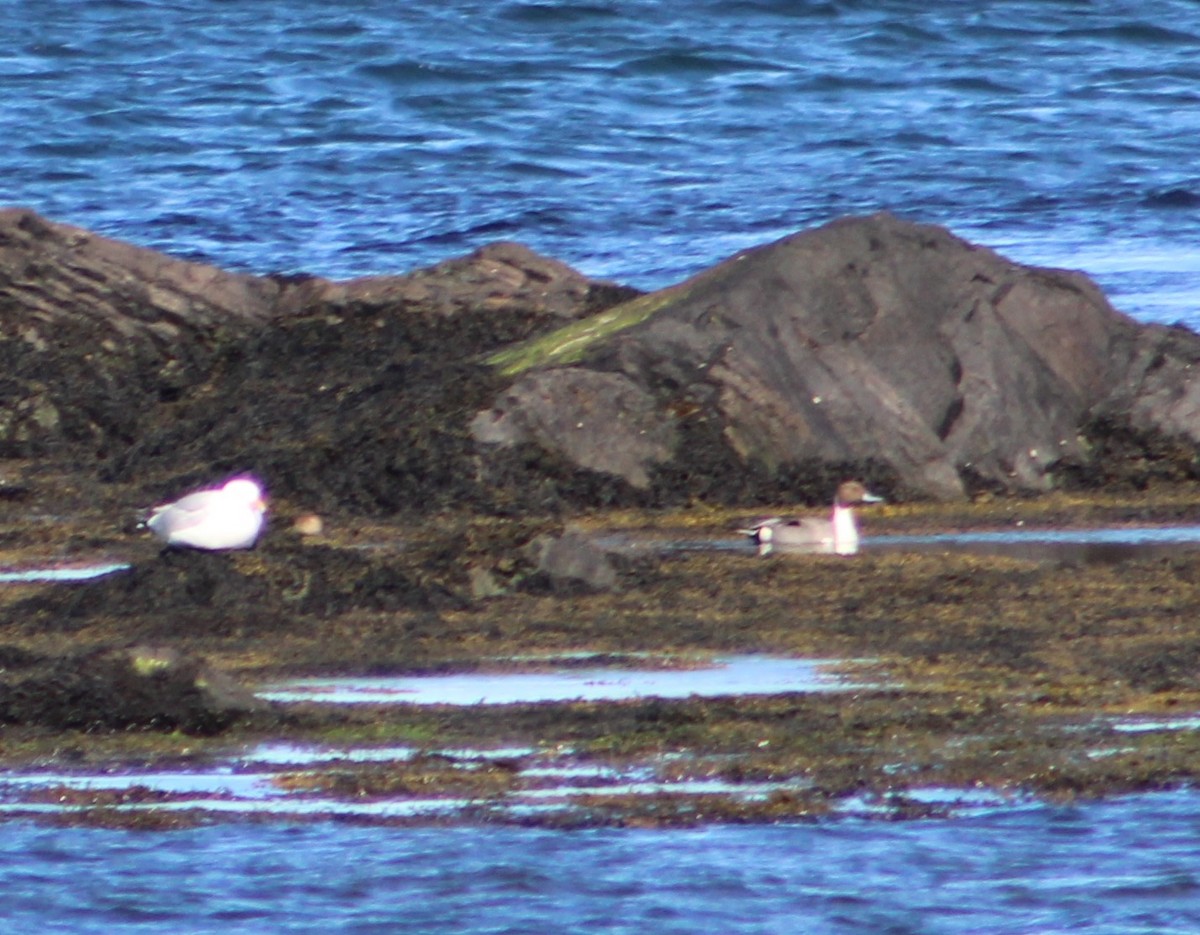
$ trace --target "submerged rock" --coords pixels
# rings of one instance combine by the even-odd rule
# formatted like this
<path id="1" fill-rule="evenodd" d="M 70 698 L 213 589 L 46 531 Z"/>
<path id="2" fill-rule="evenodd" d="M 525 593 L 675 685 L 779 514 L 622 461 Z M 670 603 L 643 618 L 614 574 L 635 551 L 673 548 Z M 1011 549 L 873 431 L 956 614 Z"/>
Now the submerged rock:
<path id="1" fill-rule="evenodd" d="M 568 532 L 559 536 L 543 535 L 532 541 L 526 549 L 536 562 L 536 574 L 526 586 L 544 585 L 553 592 L 602 591 L 612 588 L 617 582 L 618 572 L 609 554 L 582 535 Z"/>

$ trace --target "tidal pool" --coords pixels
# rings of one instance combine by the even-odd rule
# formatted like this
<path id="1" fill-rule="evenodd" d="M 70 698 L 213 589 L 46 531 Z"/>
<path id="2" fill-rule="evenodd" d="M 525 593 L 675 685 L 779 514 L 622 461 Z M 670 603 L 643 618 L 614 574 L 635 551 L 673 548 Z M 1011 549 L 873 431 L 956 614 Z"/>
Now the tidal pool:
<path id="1" fill-rule="evenodd" d="M 739 655 L 717 658 L 697 668 L 643 669 L 604 667 L 573 667 L 549 671 L 483 672 L 428 676 L 301 678 L 266 685 L 257 695 L 265 700 L 288 703 L 311 702 L 340 704 L 389 703 L 470 705 L 581 701 L 617 701 L 647 697 L 676 698 L 850 690 L 867 686 L 850 681 L 832 669 L 840 661 L 754 655 Z"/>
<path id="2" fill-rule="evenodd" d="M 858 552 L 926 552 L 949 551 L 1004 556 L 1043 561 L 1109 562 L 1200 549 L 1200 525 L 1147 526 L 1058 529 L 1018 527 L 998 530 L 951 532 L 927 534 L 863 534 Z M 759 552 L 760 548 L 744 536 L 712 539 L 657 539 L 626 533 L 598 537 L 597 543 L 607 549 L 634 554 L 685 552 Z M 819 549 L 777 547 L 763 554 L 780 555 L 800 555 L 821 554 Z"/>
<path id="3" fill-rule="evenodd" d="M 131 568 L 127 563 L 105 563 L 75 567 L 56 567 L 0 570 L 0 583 L 77 582 L 91 580 Z"/>
<path id="4" fill-rule="evenodd" d="M 884 535 L 864 537 L 861 548 L 873 551 L 927 551 L 948 550 L 1040 560 L 1082 561 L 1087 562 L 1120 561 L 1200 548 L 1200 525 L 1152 527 L 1108 527 L 1089 529 L 1038 529 L 1018 528 L 1002 530 L 944 533 L 924 535 Z"/>
<path id="5" fill-rule="evenodd" d="M 673 758 L 615 764 L 580 759 L 556 747 L 511 749 L 419 751 L 405 747 L 334 749 L 277 743 L 259 746 L 240 756 L 210 765 L 176 770 L 120 770 L 112 773 L 57 770 L 0 772 L 0 813 L 8 816 L 82 812 L 98 808 L 120 812 L 189 811 L 204 813 L 270 815 L 297 818 L 318 815 L 382 819 L 462 815 L 471 810 L 498 816 L 510 816 L 579 811 L 595 805 L 596 800 L 669 795 L 679 797 L 724 796 L 739 800 L 760 800 L 774 793 L 801 790 L 809 785 L 803 780 L 735 782 L 713 777 L 670 777 L 659 773 Z M 361 766 L 365 777 L 403 769 L 420 755 L 432 759 L 465 776 L 500 765 L 513 776 L 509 787 L 475 795 L 452 792 L 362 794 L 327 791 L 322 778 L 350 775 Z"/>

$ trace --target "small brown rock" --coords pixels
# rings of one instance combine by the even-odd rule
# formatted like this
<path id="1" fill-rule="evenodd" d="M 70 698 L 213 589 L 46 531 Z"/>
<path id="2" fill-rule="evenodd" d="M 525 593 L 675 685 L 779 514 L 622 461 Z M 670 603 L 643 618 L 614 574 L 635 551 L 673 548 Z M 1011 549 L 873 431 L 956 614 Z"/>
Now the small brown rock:
<path id="1" fill-rule="evenodd" d="M 323 521 L 321 517 L 314 513 L 305 513 L 296 517 L 293 523 L 293 530 L 303 536 L 313 536 L 320 535 L 323 531 Z"/>

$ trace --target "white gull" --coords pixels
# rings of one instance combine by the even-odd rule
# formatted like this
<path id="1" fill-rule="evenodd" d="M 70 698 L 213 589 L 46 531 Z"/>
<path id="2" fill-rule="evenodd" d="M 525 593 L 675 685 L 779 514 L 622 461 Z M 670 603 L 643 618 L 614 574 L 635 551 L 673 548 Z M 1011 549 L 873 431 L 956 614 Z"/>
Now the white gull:
<path id="1" fill-rule="evenodd" d="M 231 479 L 221 487 L 195 491 L 176 501 L 154 507 L 146 521 L 147 527 L 160 539 L 171 545 L 207 550 L 247 549 L 254 545 L 263 525 L 266 504 L 262 489 L 257 481 L 244 476 Z"/>

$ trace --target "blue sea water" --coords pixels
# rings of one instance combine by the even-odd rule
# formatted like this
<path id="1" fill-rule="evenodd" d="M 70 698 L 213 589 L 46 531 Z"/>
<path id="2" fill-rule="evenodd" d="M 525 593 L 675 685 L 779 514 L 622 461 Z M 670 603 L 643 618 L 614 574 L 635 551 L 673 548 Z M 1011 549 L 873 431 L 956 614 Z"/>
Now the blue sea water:
<path id="1" fill-rule="evenodd" d="M 500 239 L 516 239 L 592 274 L 647 288 L 668 285 L 741 249 L 844 215 L 884 210 L 942 225 L 1024 262 L 1080 268 L 1095 276 L 1119 308 L 1142 319 L 1200 325 L 1200 6 L 1186 0 L 983 0 L 967 3 L 867 0 L 437 0 L 4 0 L 0 9 L 0 201 L 169 253 L 255 273 L 304 271 L 336 278 L 407 271 Z M 0 824 L 0 919 L 11 932 L 603 931 L 850 932 L 1192 932 L 1200 928 L 1200 795 L 1184 792 L 1115 803 L 900 825 L 843 821 L 808 827 L 581 833 L 237 824 L 161 835 Z"/>
<path id="2" fill-rule="evenodd" d="M 1200 10 L 1191 1 L 983 0 L 969 4 L 850 0 L 438 0 L 253 0 L 9 0 L 1 10 L 0 199 L 140 244 L 238 269 L 313 273 L 337 278 L 406 271 L 499 239 L 517 239 L 593 274 L 648 288 L 667 285 L 738 250 L 847 214 L 882 210 L 941 224 L 1026 262 L 1083 268 L 1096 276 L 1121 308 L 1142 318 L 1196 323 L 1200 265 L 1193 247 L 1200 224 Z"/>
<path id="3" fill-rule="evenodd" d="M 242 827 L 229 825 L 162 833 L 47 828 L 17 823 L 0 828 L 0 916 L 6 932 L 138 933 L 457 933 L 739 933 L 761 935 L 788 933 L 980 935 L 1063 932 L 1097 935 L 1190 935 L 1200 929 L 1200 813 L 1194 796 L 1173 795 L 1068 807 L 1037 807 L 952 821 L 878 822 L 860 820 L 776 827 L 714 827 L 680 831 L 624 830 L 560 832 L 506 828 L 440 829 L 358 827 L 341 824 Z"/>

